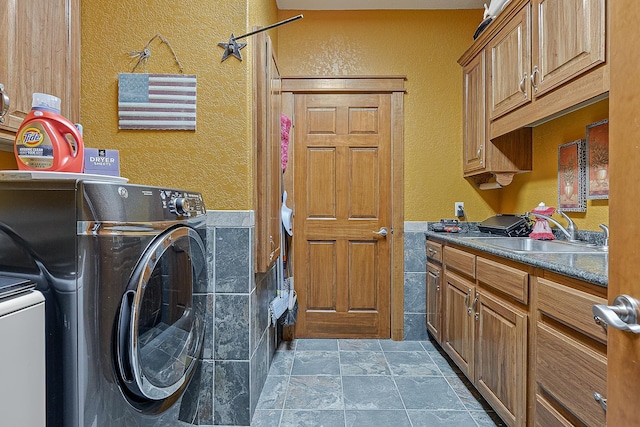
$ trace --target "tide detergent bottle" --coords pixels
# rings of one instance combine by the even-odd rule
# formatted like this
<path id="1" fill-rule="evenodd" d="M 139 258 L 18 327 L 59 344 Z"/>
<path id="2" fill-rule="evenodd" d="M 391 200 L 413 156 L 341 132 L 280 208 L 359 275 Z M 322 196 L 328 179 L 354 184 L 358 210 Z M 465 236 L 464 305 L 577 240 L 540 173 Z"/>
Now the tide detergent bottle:
<path id="1" fill-rule="evenodd" d="M 33 93 L 32 109 L 23 122 L 17 134 L 14 145 L 14 152 L 19 170 L 69 172 L 82 173 L 84 166 L 84 148 L 82 136 L 79 131 L 71 122 L 61 115 L 60 106 L 61 100 L 53 95 Z"/>

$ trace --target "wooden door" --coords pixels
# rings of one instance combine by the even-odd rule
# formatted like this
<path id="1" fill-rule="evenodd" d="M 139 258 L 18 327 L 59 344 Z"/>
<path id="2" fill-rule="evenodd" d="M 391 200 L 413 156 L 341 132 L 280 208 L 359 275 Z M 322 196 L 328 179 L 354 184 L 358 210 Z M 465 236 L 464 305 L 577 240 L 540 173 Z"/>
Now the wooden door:
<path id="1" fill-rule="evenodd" d="M 463 169 L 465 174 L 472 173 L 476 173 L 486 169 L 486 164 L 485 160 L 486 154 L 485 146 L 487 133 L 485 99 L 485 51 L 483 50 L 463 68 L 463 106 L 464 110 L 463 149 Z"/>
<path id="2" fill-rule="evenodd" d="M 533 44 L 533 63 L 532 78 L 534 86 L 534 96 L 539 96 L 549 91 L 605 61 L 605 31 L 606 13 L 605 0 L 536 0 L 532 2 L 534 8 L 533 15 L 534 19 Z"/>
<path id="3" fill-rule="evenodd" d="M 507 423 L 512 426 L 522 426 L 526 424 L 527 405 L 526 396 L 527 374 L 527 314 L 504 302 L 492 297 L 486 293 L 476 290 L 475 307 L 474 315 L 476 344 L 475 351 L 475 383 L 478 390 Z"/>
<path id="4" fill-rule="evenodd" d="M 443 286 L 444 287 L 443 328 L 442 346 L 461 370 L 468 378 L 473 380 L 474 364 L 474 335 L 471 312 L 471 302 L 474 297 L 475 284 L 449 271 L 445 270 Z"/>
<path id="5" fill-rule="evenodd" d="M 530 102 L 532 98 L 530 89 L 531 51 L 530 6 L 526 4 L 491 41 L 487 47 L 489 80 L 488 78 L 489 115 L 492 120 L 526 103 Z"/>
<path id="6" fill-rule="evenodd" d="M 390 334 L 391 226 L 391 94 L 300 94 L 295 96 L 295 166 L 294 177 L 295 199 L 294 232 L 295 285 L 298 295 L 299 308 L 296 330 L 296 337 L 320 337 L 389 338 Z M 388 235 L 375 234 L 385 229 Z"/>
<path id="7" fill-rule="evenodd" d="M 618 294 L 628 294 L 640 300 L 640 277 L 638 271 L 640 263 L 640 252 L 637 247 L 640 240 L 640 227 L 638 222 L 637 203 L 640 198 L 640 186 L 634 184 L 640 181 L 640 151 L 637 143 L 640 139 L 640 86 L 629 80 L 637 74 L 640 54 L 640 3 L 635 0 L 615 0 L 608 2 L 611 21 L 611 75 L 609 136 L 610 140 L 610 242 L 608 299 L 610 305 Z M 637 402 L 640 395 L 640 335 L 609 328 L 607 355 L 608 362 L 607 377 L 607 426 L 631 426 L 639 424 Z"/>

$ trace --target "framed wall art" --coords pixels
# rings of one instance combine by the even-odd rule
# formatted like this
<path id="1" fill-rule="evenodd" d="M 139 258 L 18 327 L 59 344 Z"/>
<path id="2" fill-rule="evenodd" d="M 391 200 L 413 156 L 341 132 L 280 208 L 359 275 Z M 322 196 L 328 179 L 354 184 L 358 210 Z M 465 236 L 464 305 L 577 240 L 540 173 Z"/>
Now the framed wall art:
<path id="1" fill-rule="evenodd" d="M 587 172 L 588 184 L 587 199 L 608 199 L 609 189 L 609 156 L 608 119 L 606 119 L 586 126 L 587 160 L 588 170 Z"/>
<path id="2" fill-rule="evenodd" d="M 558 147 L 558 209 L 563 211 L 586 212 L 586 164 L 585 141 L 581 139 L 561 145 Z"/>

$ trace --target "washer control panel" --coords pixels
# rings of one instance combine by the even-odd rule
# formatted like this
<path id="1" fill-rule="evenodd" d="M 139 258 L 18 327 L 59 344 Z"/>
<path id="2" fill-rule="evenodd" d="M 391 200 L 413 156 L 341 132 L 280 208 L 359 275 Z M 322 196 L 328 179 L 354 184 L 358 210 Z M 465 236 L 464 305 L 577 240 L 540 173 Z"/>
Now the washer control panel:
<path id="1" fill-rule="evenodd" d="M 173 215 L 185 217 L 191 217 L 199 215 L 206 214 L 206 212 L 201 194 L 185 192 L 174 190 L 161 190 L 160 195 L 164 209 L 168 210 Z"/>

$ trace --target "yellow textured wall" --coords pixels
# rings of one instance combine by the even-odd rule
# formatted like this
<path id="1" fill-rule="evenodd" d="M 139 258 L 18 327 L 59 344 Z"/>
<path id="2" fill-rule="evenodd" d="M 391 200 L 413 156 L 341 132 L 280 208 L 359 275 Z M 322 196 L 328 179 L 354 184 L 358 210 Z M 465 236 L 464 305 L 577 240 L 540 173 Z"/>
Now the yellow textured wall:
<path id="1" fill-rule="evenodd" d="M 532 210 L 539 202 L 544 202 L 548 206 L 558 207 L 558 189 L 557 185 L 558 161 L 558 146 L 580 139 L 586 139 L 586 125 L 608 118 L 609 101 L 607 99 L 534 128 L 533 132 L 534 136 L 533 172 L 517 175 L 511 185 L 500 190 L 493 190 L 502 192 L 501 211 L 507 213 L 521 213 Z M 587 200 L 587 211 L 583 213 L 569 212 L 568 214 L 576 223 L 579 229 L 601 231 L 598 225 L 602 223 L 608 224 L 609 218 L 609 204 L 607 199 Z M 564 220 L 557 216 L 560 222 L 564 224 Z"/>
<path id="2" fill-rule="evenodd" d="M 436 220 L 453 217 L 454 201 L 464 201 L 469 220 L 482 220 L 491 215 L 499 208 L 500 195 L 495 192 L 479 193 L 472 184 L 462 178 L 462 72 L 457 60 L 473 41 L 472 36 L 482 18 L 482 11 L 290 11 L 280 11 L 280 20 L 303 12 L 305 18 L 282 27 L 278 31 L 278 59 L 282 75 L 405 75 L 407 92 L 405 96 L 405 221 Z"/>
<path id="3" fill-rule="evenodd" d="M 17 163 L 16 163 L 14 154 L 11 150 L 11 152 L 4 151 L 0 151 L 0 170 L 12 170 L 17 169 Z"/>
<path id="4" fill-rule="evenodd" d="M 129 182 L 189 189 L 202 192 L 208 209 L 252 209 L 251 108 L 251 38 L 241 41 L 250 43 L 242 52 L 243 62 L 232 57 L 221 63 L 223 50 L 216 43 L 227 42 L 232 32 L 237 36 L 248 32 L 253 25 L 269 25 L 277 15 L 275 0 L 259 1 L 196 0 L 185 2 L 169 0 L 132 0 L 105 3 L 101 0 L 82 0 L 81 121 L 84 126 L 85 146 L 120 150 L 122 176 L 129 178 Z M 184 73 L 197 75 L 197 131 L 160 131 L 118 130 L 117 114 L 118 74 L 132 71 L 135 62 L 128 56 L 129 52 L 140 51 L 155 34 L 161 34 L 168 40 L 184 67 Z M 150 46 L 151 57 L 146 66 L 135 71 L 154 73 L 179 73 L 168 47 L 155 40 Z"/>

